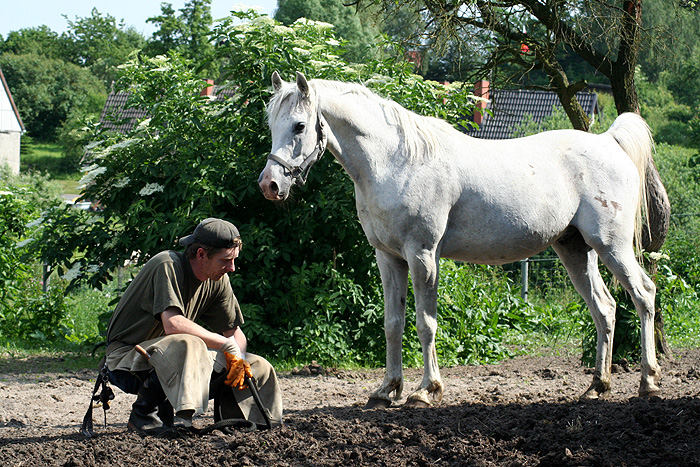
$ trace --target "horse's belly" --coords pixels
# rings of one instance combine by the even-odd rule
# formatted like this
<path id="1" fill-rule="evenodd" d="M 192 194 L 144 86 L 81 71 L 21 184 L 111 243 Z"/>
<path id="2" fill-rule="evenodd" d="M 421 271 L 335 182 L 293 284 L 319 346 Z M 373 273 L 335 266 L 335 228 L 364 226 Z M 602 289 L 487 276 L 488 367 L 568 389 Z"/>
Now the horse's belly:
<path id="1" fill-rule="evenodd" d="M 471 245 L 456 245 L 443 248 L 441 252 L 441 257 L 472 263 L 485 264 L 491 264 L 495 265 L 509 263 L 530 257 L 546 249 L 551 243 L 542 243 L 535 247 L 509 244 Z"/>
<path id="2" fill-rule="evenodd" d="M 543 225 L 538 223 L 528 224 L 497 224 L 481 223 L 459 226 L 453 226 L 446 231 L 441 246 L 441 256 L 461 261 L 485 264 L 503 264 L 523 259 L 534 255 L 544 250 L 555 241 L 568 225 L 568 219 Z"/>

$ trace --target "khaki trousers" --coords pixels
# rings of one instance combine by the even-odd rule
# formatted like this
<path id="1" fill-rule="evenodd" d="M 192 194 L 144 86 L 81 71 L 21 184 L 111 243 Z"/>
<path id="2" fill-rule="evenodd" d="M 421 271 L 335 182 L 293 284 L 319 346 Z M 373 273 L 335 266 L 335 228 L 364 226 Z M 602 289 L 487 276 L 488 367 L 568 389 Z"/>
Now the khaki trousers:
<path id="1" fill-rule="evenodd" d="M 146 359 L 130 345 L 108 350 L 107 365 L 110 370 L 140 371 L 154 369 L 165 394 L 176 412 L 184 410 L 193 410 L 198 414 L 205 413 L 209 398 L 209 384 L 213 371 L 220 372 L 226 369 L 225 357 L 222 352 L 207 349 L 204 341 L 197 337 L 185 334 L 174 334 L 145 341 L 140 344 L 150 355 L 150 359 Z M 249 362 L 253 374 L 257 381 L 259 395 L 262 403 L 269 411 L 270 419 L 273 425 L 281 425 L 283 410 L 281 392 L 275 370 L 264 358 L 248 352 L 244 357 Z M 264 424 L 264 420 L 257 408 L 249 389 L 235 392 L 239 407 L 245 418 L 259 424 Z"/>

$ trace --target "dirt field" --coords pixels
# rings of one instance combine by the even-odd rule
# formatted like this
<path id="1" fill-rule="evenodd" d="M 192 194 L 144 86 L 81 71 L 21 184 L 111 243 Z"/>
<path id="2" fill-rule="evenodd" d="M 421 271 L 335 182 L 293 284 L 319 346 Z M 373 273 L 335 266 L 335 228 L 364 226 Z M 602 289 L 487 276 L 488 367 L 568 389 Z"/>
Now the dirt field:
<path id="1" fill-rule="evenodd" d="M 444 368 L 441 373 L 447 389 L 441 406 L 428 409 L 391 408 L 384 410 L 362 410 L 368 395 L 381 381 L 383 370 L 364 372 L 329 372 L 324 376 L 280 375 L 284 391 L 286 416 L 284 426 L 275 430 L 229 435 L 216 431 L 208 435 L 174 438 L 142 437 L 127 431 L 125 425 L 133 397 L 118 391 L 108 416 L 108 428 L 102 427 L 103 411 L 95 408 L 96 438 L 85 439 L 77 433 L 92 390 L 94 371 L 42 373 L 43 361 L 22 362 L 18 369 L 4 364 L 0 373 L 0 466 L 86 465 L 390 465 L 684 465 L 700 465 L 700 350 L 678 352 L 674 361 L 663 362 L 662 397 L 648 400 L 635 398 L 639 377 L 638 369 L 617 369 L 612 396 L 605 401 L 579 402 L 577 396 L 585 390 L 591 378 L 575 357 L 522 357 L 496 365 Z M 405 396 L 419 384 L 420 371 L 408 369 Z M 211 411 L 194 421 L 199 428 L 212 423 Z"/>

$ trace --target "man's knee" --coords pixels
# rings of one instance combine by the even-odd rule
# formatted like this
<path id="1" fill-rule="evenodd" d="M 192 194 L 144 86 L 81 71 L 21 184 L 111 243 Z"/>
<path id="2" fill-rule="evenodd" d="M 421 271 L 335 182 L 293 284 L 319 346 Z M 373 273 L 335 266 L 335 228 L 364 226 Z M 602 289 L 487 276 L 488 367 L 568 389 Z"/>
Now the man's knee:
<path id="1" fill-rule="evenodd" d="M 271 364 L 264 358 L 260 356 L 254 354 L 248 353 L 246 355 L 246 359 L 251 366 L 251 370 L 255 379 L 262 383 L 268 379 L 274 374 L 276 377 L 275 371 Z"/>
<path id="2" fill-rule="evenodd" d="M 165 354 L 166 353 L 176 358 L 184 357 L 188 355 L 201 355 L 203 356 L 207 354 L 207 347 L 205 343 L 201 338 L 187 334 L 171 334 L 161 339 L 156 346 L 156 349 Z"/>

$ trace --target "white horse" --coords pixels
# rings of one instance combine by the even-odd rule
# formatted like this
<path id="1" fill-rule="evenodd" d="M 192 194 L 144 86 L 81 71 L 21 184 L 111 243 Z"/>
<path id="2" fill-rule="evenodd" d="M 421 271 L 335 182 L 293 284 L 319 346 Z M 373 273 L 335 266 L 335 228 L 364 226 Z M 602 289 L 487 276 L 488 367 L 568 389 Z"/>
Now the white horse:
<path id="1" fill-rule="evenodd" d="M 424 374 L 419 388 L 406 399 L 408 405 L 425 406 L 441 401 L 443 392 L 435 346 L 439 257 L 484 264 L 503 264 L 526 258 L 552 246 L 566 268 L 577 291 L 582 295 L 593 317 L 597 331 L 596 367 L 592 383 L 581 397 L 595 399 L 610 391 L 615 304 L 598 271 L 599 258 L 630 294 L 641 320 L 641 396 L 659 393 L 660 368 L 657 364 L 653 334 L 655 286 L 635 258 L 633 243 L 640 230 L 646 168 L 652 163 L 652 140 L 647 124 L 635 113 L 621 114 L 606 133 L 598 135 L 572 130 L 550 131 L 524 138 L 505 140 L 480 140 L 465 135 L 439 119 L 419 116 L 357 84 L 307 79 L 299 72 L 295 83 L 283 82 L 276 71 L 271 78 L 275 93 L 267 107 L 273 147 L 258 182 L 266 199 L 285 200 L 293 184 L 303 184 L 311 166 L 323 154 L 326 145 L 354 182 L 358 217 L 368 240 L 375 249 L 385 297 L 386 370 L 382 385 L 370 396 L 368 407 L 385 407 L 400 397 L 403 387 L 401 347 L 409 270 L 413 281 L 416 309 L 416 323 L 424 360 Z"/>

